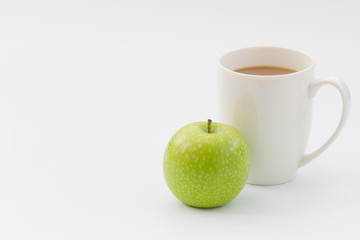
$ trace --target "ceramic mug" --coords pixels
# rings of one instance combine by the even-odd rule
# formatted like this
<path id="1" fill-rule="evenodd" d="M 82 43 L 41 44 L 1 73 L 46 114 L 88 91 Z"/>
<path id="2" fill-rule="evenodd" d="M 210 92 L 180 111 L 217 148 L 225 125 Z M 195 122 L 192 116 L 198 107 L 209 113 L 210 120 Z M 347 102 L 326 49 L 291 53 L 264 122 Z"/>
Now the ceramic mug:
<path id="1" fill-rule="evenodd" d="M 241 132 L 249 145 L 251 156 L 251 167 L 247 183 L 259 185 L 273 185 L 287 182 L 294 179 L 298 168 L 305 165 L 315 158 L 333 142 L 343 128 L 350 111 L 350 93 L 343 80 L 334 76 L 330 76 L 315 80 L 314 73 L 314 63 L 311 57 L 304 53 L 291 49 L 275 47 L 252 47 L 233 51 L 225 54 L 219 59 L 219 94 L 218 98 L 219 108 L 219 121 L 233 126 Z M 313 99 L 318 89 L 325 85 L 332 85 L 340 92 L 342 99 L 342 115 L 339 123 L 335 131 L 331 136 L 320 148 L 309 154 L 305 154 L 306 147 L 310 131 Z M 276 66 L 294 69 L 295 73 L 280 75 L 251 75 L 237 72 L 233 70 L 250 66 Z"/>

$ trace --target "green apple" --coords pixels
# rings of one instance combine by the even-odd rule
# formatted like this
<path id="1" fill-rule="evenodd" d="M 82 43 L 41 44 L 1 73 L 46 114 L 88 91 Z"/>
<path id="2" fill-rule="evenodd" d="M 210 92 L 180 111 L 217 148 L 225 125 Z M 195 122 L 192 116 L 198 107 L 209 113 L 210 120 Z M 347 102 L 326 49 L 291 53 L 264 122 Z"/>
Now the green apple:
<path id="1" fill-rule="evenodd" d="M 171 191 L 179 200 L 188 205 L 201 208 L 209 208 L 222 206 L 235 198 L 243 188 L 247 179 L 250 167 L 250 154 L 248 146 L 244 138 L 238 130 L 228 125 L 209 121 L 207 122 L 197 122 L 189 124 L 180 129 L 171 139 L 166 148 L 163 165 L 165 178 L 167 184 Z"/>

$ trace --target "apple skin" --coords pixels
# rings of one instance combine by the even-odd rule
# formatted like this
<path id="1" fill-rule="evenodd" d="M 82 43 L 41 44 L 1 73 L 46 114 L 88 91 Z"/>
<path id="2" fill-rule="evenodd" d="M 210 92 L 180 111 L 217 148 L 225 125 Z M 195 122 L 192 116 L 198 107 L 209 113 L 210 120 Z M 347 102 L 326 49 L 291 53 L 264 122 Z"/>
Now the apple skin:
<path id="1" fill-rule="evenodd" d="M 195 207 L 202 208 L 210 208 L 222 206 L 234 199 L 240 192 L 243 188 L 247 180 L 250 167 L 250 152 L 246 141 L 238 130 L 228 125 L 214 122 L 211 123 L 211 132 L 208 133 L 208 122 L 195 122 L 187 125 L 180 129 L 171 139 L 166 148 L 164 158 L 163 167 L 165 179 L 168 186 L 172 193 L 181 201 L 185 204 Z"/>

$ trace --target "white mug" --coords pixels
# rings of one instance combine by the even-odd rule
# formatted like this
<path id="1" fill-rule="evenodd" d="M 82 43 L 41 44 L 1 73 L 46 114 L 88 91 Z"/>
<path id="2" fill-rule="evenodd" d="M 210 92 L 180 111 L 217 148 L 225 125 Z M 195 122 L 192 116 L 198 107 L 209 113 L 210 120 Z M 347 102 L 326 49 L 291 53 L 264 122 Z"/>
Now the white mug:
<path id="1" fill-rule="evenodd" d="M 298 168 L 307 164 L 327 148 L 335 139 L 343 128 L 350 111 L 350 93 L 343 80 L 334 76 L 330 76 L 315 80 L 314 73 L 314 63 L 311 57 L 304 53 L 291 49 L 275 47 L 252 47 L 233 51 L 225 54 L 219 59 L 219 94 L 218 98 L 219 108 L 219 121 L 233 126 L 239 130 L 247 141 L 251 155 L 251 166 L 248 180 L 248 184 L 265 185 L 273 185 L 287 182 L 294 179 Z M 305 154 L 306 147 L 310 131 L 313 99 L 319 87 L 329 84 L 338 89 L 342 98 L 342 115 L 339 123 L 334 133 L 320 148 L 309 154 Z M 295 73 L 280 75 L 253 75 L 240 73 L 233 70 L 251 66 L 276 66 L 294 69 Z"/>

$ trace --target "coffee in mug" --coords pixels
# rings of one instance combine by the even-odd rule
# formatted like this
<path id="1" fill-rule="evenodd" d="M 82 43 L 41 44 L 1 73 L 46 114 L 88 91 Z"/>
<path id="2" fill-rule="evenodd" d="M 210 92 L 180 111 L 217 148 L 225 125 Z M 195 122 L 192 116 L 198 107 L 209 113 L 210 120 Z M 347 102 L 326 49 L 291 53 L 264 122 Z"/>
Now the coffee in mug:
<path id="1" fill-rule="evenodd" d="M 240 73 L 254 75 L 279 75 L 288 74 L 296 72 L 297 71 L 289 68 L 288 68 L 277 66 L 251 66 L 249 67 L 245 67 L 236 69 L 233 71 Z"/>

